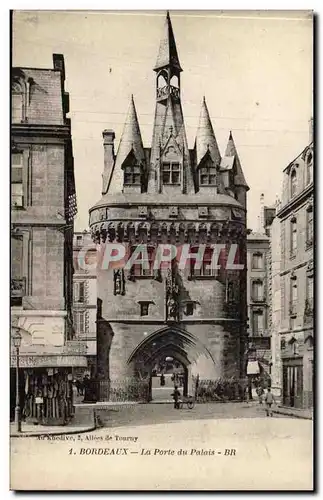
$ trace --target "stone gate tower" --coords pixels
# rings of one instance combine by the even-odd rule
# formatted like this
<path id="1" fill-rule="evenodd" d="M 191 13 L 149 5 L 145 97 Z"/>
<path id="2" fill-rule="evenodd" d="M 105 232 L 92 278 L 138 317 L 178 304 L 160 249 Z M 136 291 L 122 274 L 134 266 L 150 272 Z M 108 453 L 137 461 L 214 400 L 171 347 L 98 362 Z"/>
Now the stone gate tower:
<path id="1" fill-rule="evenodd" d="M 134 102 L 132 97 L 125 125 L 116 156 L 114 152 L 114 132 L 108 129 L 103 132 L 104 162 L 102 198 L 90 211 L 90 225 L 93 239 L 103 247 L 109 242 L 120 242 L 126 244 L 130 254 L 139 243 L 147 244 L 147 265 L 135 265 L 129 269 L 98 269 L 97 367 L 99 380 L 108 382 L 101 385 L 101 400 L 109 398 L 109 388 L 123 387 L 131 377 L 147 377 L 157 359 L 163 356 L 172 356 L 184 366 L 188 374 L 188 392 L 194 375 L 202 379 L 214 379 L 242 375 L 246 329 L 246 270 L 228 270 L 224 264 L 220 269 L 210 268 L 213 244 L 225 244 L 221 259 L 225 263 L 232 243 L 238 245 L 238 263 L 246 265 L 246 194 L 248 189 L 231 132 L 225 154 L 221 157 L 205 100 L 203 99 L 194 147 L 189 149 L 186 136 L 181 101 L 181 68 L 170 18 L 168 13 L 155 67 L 156 79 L 155 115 L 151 148 L 144 147 Z M 181 270 L 175 259 L 170 269 L 154 270 L 153 265 L 155 250 L 159 243 L 170 243 L 177 246 L 190 245 L 190 253 L 194 254 L 200 244 L 205 245 L 204 261 L 200 269 L 195 269 L 193 257 L 188 268 Z"/>

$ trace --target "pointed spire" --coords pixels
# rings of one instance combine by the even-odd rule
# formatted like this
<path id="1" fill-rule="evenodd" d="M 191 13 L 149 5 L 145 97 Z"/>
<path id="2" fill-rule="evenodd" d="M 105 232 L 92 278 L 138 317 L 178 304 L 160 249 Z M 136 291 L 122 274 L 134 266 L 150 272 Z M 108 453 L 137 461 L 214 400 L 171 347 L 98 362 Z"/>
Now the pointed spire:
<path id="1" fill-rule="evenodd" d="M 170 66 L 176 67 L 180 71 L 182 71 L 179 60 L 176 45 L 175 39 L 170 18 L 169 11 L 167 13 L 162 36 L 160 44 L 159 51 L 154 71 L 157 71 L 165 67 Z"/>
<path id="2" fill-rule="evenodd" d="M 226 158 L 230 157 L 234 158 L 231 164 L 235 171 L 234 182 L 236 186 L 244 186 L 249 189 L 244 176 L 241 165 L 240 161 L 234 141 L 232 131 L 230 131 L 229 136 L 228 142 L 225 153 L 224 164 L 226 163 Z"/>
<path id="3" fill-rule="evenodd" d="M 121 138 L 119 147 L 117 155 L 117 159 L 123 161 L 130 152 L 132 148 L 138 161 L 144 160 L 144 152 L 141 134 L 136 110 L 134 100 L 133 93 L 131 95 L 130 103 L 126 120 Z"/>
<path id="4" fill-rule="evenodd" d="M 130 154 L 132 150 L 139 164 L 140 163 L 144 164 L 145 160 L 145 155 L 142 140 L 138 119 L 133 96 L 131 95 L 130 103 L 126 120 L 120 141 L 114 167 L 111 175 L 111 179 L 109 185 L 109 193 L 118 192 L 122 192 L 123 182 L 123 174 L 122 167 L 129 154 Z"/>
<path id="5" fill-rule="evenodd" d="M 215 136 L 204 95 L 203 99 L 200 115 L 198 130 L 197 131 L 195 144 L 197 160 L 197 164 L 198 166 L 207 151 L 209 150 L 211 157 L 213 161 L 216 165 L 220 165 L 221 157 L 217 142 Z"/>

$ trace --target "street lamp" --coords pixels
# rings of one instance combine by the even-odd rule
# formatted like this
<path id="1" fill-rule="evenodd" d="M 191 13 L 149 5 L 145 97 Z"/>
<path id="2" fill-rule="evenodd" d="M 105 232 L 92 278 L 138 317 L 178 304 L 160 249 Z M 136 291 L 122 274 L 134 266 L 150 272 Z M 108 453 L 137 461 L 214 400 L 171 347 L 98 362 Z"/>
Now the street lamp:
<path id="1" fill-rule="evenodd" d="M 18 329 L 15 329 L 15 333 L 13 336 L 12 341 L 13 339 L 13 344 L 16 350 L 16 396 L 15 417 L 15 421 L 17 429 L 17 432 L 21 432 L 21 414 L 20 409 L 19 386 L 19 351 L 21 344 L 21 340 L 22 338 L 20 333 Z"/>

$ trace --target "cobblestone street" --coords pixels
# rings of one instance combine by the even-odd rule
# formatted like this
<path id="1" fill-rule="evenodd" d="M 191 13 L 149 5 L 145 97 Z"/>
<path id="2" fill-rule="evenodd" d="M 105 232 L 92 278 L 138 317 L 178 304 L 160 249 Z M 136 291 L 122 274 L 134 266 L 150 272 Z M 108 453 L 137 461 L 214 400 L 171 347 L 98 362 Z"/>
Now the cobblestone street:
<path id="1" fill-rule="evenodd" d="M 190 410 L 185 406 L 179 410 L 175 410 L 172 403 L 158 403 L 142 404 L 115 409 L 101 410 L 99 413 L 104 426 L 110 427 L 128 425 L 136 426 L 157 424 L 162 423 L 201 419 L 210 419 L 267 418 L 264 405 L 260 405 L 254 401 L 249 403 L 224 403 L 196 404 L 194 408 Z M 286 418 L 282 415 L 275 415 L 275 418 Z"/>
<path id="2" fill-rule="evenodd" d="M 44 487 L 48 489 L 55 488 L 58 475 L 67 489 L 150 489 L 154 490 L 199 489 L 235 489 L 310 489 L 312 485 L 312 421 L 276 416 L 269 418 L 264 417 L 264 410 L 255 403 L 229 403 L 225 404 L 196 405 L 194 409 L 175 410 L 170 404 L 154 404 L 125 407 L 120 411 L 106 411 L 101 414 L 105 427 L 84 434 L 38 438 L 11 439 L 12 470 L 12 486 L 27 485 L 31 489 Z M 40 458 L 50 456 L 50 461 Z"/>

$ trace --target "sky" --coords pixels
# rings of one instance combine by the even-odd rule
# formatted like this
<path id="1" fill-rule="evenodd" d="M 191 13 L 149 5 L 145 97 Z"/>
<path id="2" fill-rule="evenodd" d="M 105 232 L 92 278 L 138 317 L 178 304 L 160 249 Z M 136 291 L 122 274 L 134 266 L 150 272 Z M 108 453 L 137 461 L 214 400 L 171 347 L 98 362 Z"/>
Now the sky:
<path id="1" fill-rule="evenodd" d="M 193 147 L 203 95 L 205 97 L 221 153 L 224 153 L 230 130 L 232 131 L 245 176 L 250 188 L 248 195 L 248 227 L 259 231 L 260 211 L 260 197 L 263 192 L 265 205 L 272 205 L 281 194 L 282 170 L 309 144 L 309 120 L 313 113 L 313 46 L 312 16 L 306 11 L 170 11 L 180 62 L 183 69 L 181 76 L 181 97 L 189 148 Z M 109 128 L 115 130 L 117 150 L 132 93 L 134 97 L 144 145 L 150 148 L 155 106 L 155 75 L 153 68 L 156 60 L 166 12 L 161 11 L 15 11 L 13 21 L 13 66 L 52 68 L 52 53 L 64 53 L 66 76 L 66 89 L 70 94 L 70 114 L 72 129 L 78 209 L 75 225 L 76 232 L 88 229 L 88 211 L 101 197 L 101 176 L 103 169 L 103 154 L 102 131 Z"/>

